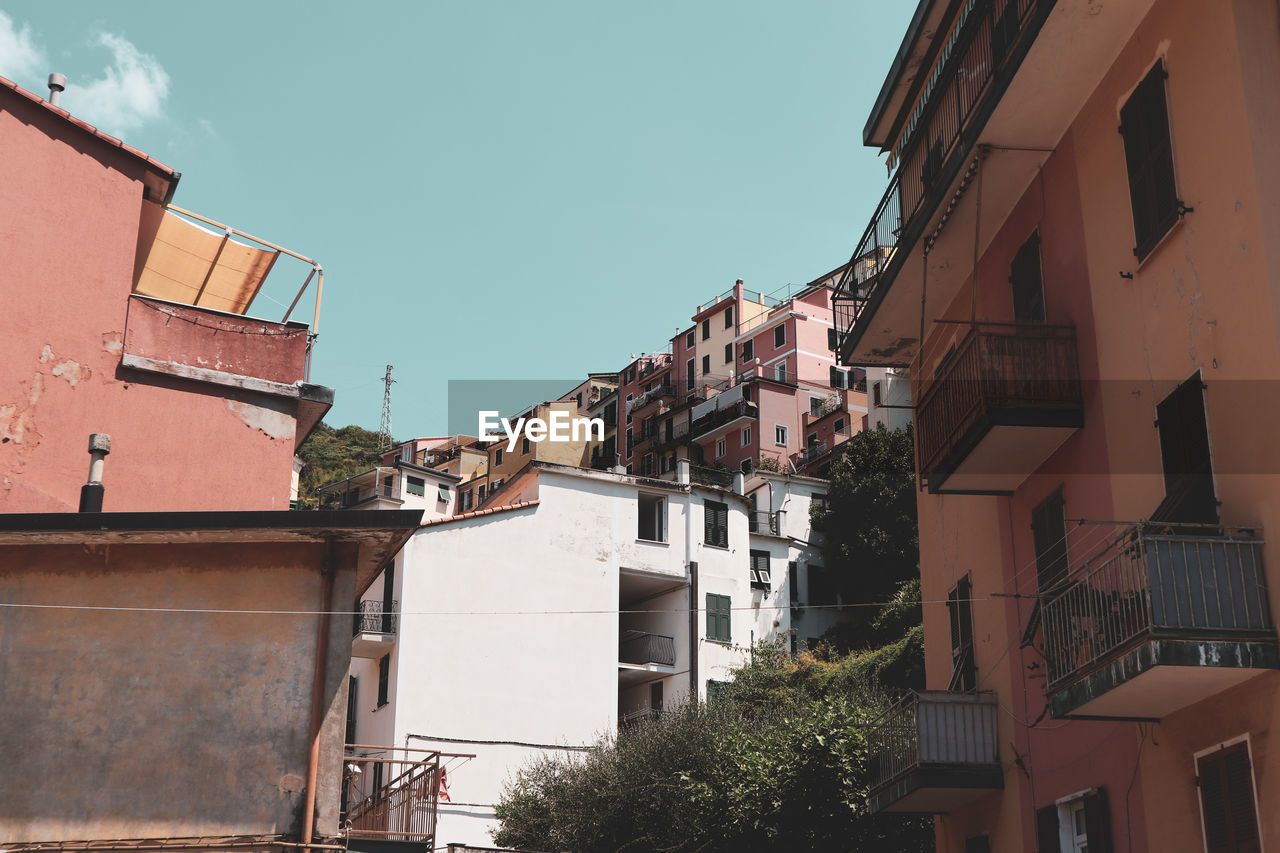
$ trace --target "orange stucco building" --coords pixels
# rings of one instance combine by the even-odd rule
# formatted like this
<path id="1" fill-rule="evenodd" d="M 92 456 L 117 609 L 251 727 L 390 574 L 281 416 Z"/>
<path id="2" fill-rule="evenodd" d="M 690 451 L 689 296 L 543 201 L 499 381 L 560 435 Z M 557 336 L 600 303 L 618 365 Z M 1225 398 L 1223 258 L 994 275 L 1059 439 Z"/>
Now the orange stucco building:
<path id="1" fill-rule="evenodd" d="M 1280 746 L 1277 742 L 1280 654 L 1273 619 L 1279 601 L 1280 457 L 1273 440 L 1280 410 L 1280 165 L 1273 155 L 1280 118 L 1280 7 L 1269 0 L 1090 2 L 1086 0 L 922 1 L 867 124 L 864 141 L 888 152 L 897 173 L 860 242 L 836 300 L 844 363 L 912 369 L 928 690 L 905 699 L 874 733 L 878 773 L 868 803 L 873 811 L 935 813 L 939 851 L 1255 851 L 1280 847 Z"/>

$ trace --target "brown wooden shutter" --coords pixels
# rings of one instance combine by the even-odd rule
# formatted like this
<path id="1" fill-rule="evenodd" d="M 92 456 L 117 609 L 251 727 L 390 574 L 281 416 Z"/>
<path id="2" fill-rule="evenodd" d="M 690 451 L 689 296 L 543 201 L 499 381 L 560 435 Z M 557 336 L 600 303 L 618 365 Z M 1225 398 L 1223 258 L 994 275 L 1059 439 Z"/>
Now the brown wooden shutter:
<path id="1" fill-rule="evenodd" d="M 1041 323 L 1046 322 L 1046 311 L 1044 301 L 1041 257 L 1040 252 L 1040 239 L 1037 231 L 1032 234 L 1015 255 L 1010 267 L 1010 283 L 1012 284 L 1015 318 L 1016 322 Z"/>
<path id="2" fill-rule="evenodd" d="M 1108 800 L 1105 789 L 1100 787 L 1094 792 L 1083 797 L 1089 853 L 1113 853 L 1114 847 L 1110 823 Z"/>
<path id="3" fill-rule="evenodd" d="M 1050 805 L 1037 810 L 1036 815 L 1037 848 L 1039 853 L 1060 853 L 1058 810 L 1056 805 Z"/>
<path id="4" fill-rule="evenodd" d="M 1162 61 L 1158 61 L 1121 109 L 1121 132 L 1123 136 L 1136 238 L 1135 254 L 1140 260 L 1146 257 L 1177 219 L 1179 206 L 1176 194 L 1164 80 L 1167 76 Z"/>
<path id="5" fill-rule="evenodd" d="M 1203 815 L 1206 846 L 1208 853 L 1258 853 L 1260 849 L 1250 762 L 1246 743 L 1240 743 L 1197 759 L 1197 770 Z"/>

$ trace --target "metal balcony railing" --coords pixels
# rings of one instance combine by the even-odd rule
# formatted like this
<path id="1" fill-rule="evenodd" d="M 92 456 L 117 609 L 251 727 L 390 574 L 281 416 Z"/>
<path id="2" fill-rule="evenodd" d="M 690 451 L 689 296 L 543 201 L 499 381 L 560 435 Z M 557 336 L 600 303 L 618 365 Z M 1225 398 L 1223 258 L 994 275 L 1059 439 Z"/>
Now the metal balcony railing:
<path id="1" fill-rule="evenodd" d="M 924 475 L 932 473 L 965 436 L 967 430 L 982 416 L 996 409 L 1066 409 L 1083 407 L 1075 331 L 1070 327 L 1033 324 L 982 324 L 973 326 L 954 353 L 939 366 L 936 378 L 923 394 L 916 415 L 916 442 L 918 469 Z"/>
<path id="2" fill-rule="evenodd" d="M 1131 526 L 1052 589 L 1042 604 L 1042 620 L 1048 683 L 1050 690 L 1087 673 L 1109 657 L 1149 638 L 1213 639 L 1275 638 L 1261 553 L 1264 542 L 1251 529 L 1202 526 L 1203 534 L 1186 534 L 1197 525 L 1168 526 L 1149 524 Z"/>
<path id="3" fill-rule="evenodd" d="M 958 15 L 941 54 L 893 151 L 898 167 L 836 288 L 833 303 L 841 350 L 854 324 L 879 288 L 890 285 L 901 261 L 898 248 L 910 249 L 934 211 L 934 204 L 925 204 L 957 174 L 976 137 L 976 132 L 986 121 L 1000 93 L 992 93 L 991 83 L 1000 75 L 1014 72 L 1004 66 L 1016 43 L 1026 34 L 1037 11 L 1046 14 L 1056 0 L 969 0 Z"/>
<path id="4" fill-rule="evenodd" d="M 925 765 L 998 765 L 997 732 L 997 703 L 994 696 L 983 694 L 956 694 L 934 691 L 910 693 L 888 711 L 868 733 L 868 750 L 872 759 L 869 789 L 874 791 Z"/>
<path id="5" fill-rule="evenodd" d="M 818 443 L 806 446 L 803 450 L 799 451 L 792 456 L 795 465 L 800 466 L 820 458 L 828 453 L 830 448 L 826 442 L 820 442 Z"/>
<path id="6" fill-rule="evenodd" d="M 693 483 L 718 487 L 727 489 L 731 487 L 734 479 L 734 473 L 726 469 L 708 467 L 690 464 L 690 478 Z"/>
<path id="7" fill-rule="evenodd" d="M 676 657 L 674 637 L 635 631 L 624 631 L 620 637 L 619 648 L 619 662 L 638 665 L 651 664 L 674 666 Z"/>
<path id="8" fill-rule="evenodd" d="M 740 400 L 725 407 L 713 410 L 694 421 L 691 426 L 691 432 L 698 437 L 740 417 L 757 417 L 757 410 L 755 405 L 745 400 Z"/>
<path id="9" fill-rule="evenodd" d="M 385 610 L 383 601 L 371 600 L 361 600 L 359 604 L 354 623 L 353 635 L 369 632 L 392 634 L 397 633 L 399 601 L 392 601 L 390 610 Z"/>
<path id="10" fill-rule="evenodd" d="M 380 839 L 394 841 L 432 842 L 434 838 L 441 784 L 441 758 L 472 757 L 457 756 L 426 750 L 348 745 L 344 759 L 344 824 L 348 838 Z"/>
<path id="11" fill-rule="evenodd" d="M 748 513 L 749 532 L 756 533 L 766 533 L 775 535 L 779 534 L 780 513 L 767 511 L 752 511 Z"/>

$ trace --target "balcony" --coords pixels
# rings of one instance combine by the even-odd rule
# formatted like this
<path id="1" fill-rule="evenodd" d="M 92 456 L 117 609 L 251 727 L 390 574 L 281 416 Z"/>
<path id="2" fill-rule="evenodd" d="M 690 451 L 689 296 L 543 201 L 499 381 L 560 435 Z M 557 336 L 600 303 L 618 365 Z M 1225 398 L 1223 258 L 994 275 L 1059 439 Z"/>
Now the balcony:
<path id="1" fill-rule="evenodd" d="M 960 694 L 931 691 L 911 694 L 892 708 L 868 734 L 868 747 L 873 763 L 867 803 L 870 812 L 940 814 L 960 807 L 1004 786 L 997 746 L 997 699 L 991 694 Z"/>
<path id="2" fill-rule="evenodd" d="M 392 601 L 389 610 L 385 608 L 383 602 L 374 600 L 361 600 L 354 620 L 352 656 L 369 659 L 378 659 L 389 652 L 395 641 L 398 625 L 398 601 Z"/>
<path id="3" fill-rule="evenodd" d="M 344 781 L 342 795 L 342 811 L 348 850 L 376 853 L 390 849 L 430 850 L 433 846 L 442 776 L 442 759 L 475 757 L 470 755 L 450 755 L 428 750 L 347 745 L 344 760 Z M 412 842 L 412 846 L 398 846 L 387 842 Z"/>
<path id="4" fill-rule="evenodd" d="M 674 637 L 633 630 L 624 630 L 621 634 L 619 644 L 619 683 L 625 687 L 659 679 L 675 673 L 676 652 Z"/>
<path id="5" fill-rule="evenodd" d="M 403 500 L 397 497 L 399 489 L 399 475 L 395 468 L 380 467 L 316 489 L 321 509 L 397 509 L 403 504 Z"/>
<path id="6" fill-rule="evenodd" d="M 756 406 L 745 399 L 740 399 L 709 411 L 692 422 L 690 432 L 695 436 L 695 440 L 702 441 L 707 439 L 728 425 L 743 419 L 756 419 L 758 415 Z"/>
<path id="7" fill-rule="evenodd" d="M 928 19 L 902 46 L 902 63 L 891 73 L 864 134 L 865 143 L 890 152 L 896 172 L 852 254 L 852 262 L 838 283 L 834 301 L 840 358 L 845 364 L 895 366 L 909 365 L 917 354 L 926 263 L 929 322 L 961 292 L 972 271 L 975 251 L 984 252 L 1010 211 L 1035 180 L 1039 170 L 1152 6 L 1152 0 L 1113 4 L 1105 26 L 1092 26 L 1098 6 L 1085 0 L 956 0 L 929 4 Z"/>
<path id="8" fill-rule="evenodd" d="M 1083 423 L 1083 407 L 1074 329 L 1059 326 L 986 324 L 974 326 L 951 356 L 938 369 L 938 375 L 922 396 L 916 415 L 917 468 L 930 493 L 1010 494 L 1032 473 Z"/>
<path id="9" fill-rule="evenodd" d="M 748 515 L 749 532 L 779 536 L 780 526 L 780 512 L 758 511 L 750 511 Z"/>
<path id="10" fill-rule="evenodd" d="M 1054 717 L 1156 720 L 1280 665 L 1276 634 L 1269 609 L 1261 541 L 1252 530 L 1189 525 L 1172 527 L 1149 524 L 1132 526 L 1074 571 L 1045 598 L 1041 611 L 1050 709 Z"/>

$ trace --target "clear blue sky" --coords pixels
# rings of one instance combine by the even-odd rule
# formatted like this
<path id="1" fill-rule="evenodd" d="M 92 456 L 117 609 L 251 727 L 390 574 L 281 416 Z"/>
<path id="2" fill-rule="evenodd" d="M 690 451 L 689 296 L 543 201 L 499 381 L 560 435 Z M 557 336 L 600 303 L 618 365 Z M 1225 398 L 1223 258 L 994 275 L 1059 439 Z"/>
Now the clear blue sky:
<path id="1" fill-rule="evenodd" d="M 318 259 L 327 272 L 313 380 L 338 390 L 328 422 L 378 428 L 384 364 L 395 365 L 394 425 L 397 438 L 443 432 L 448 379 L 572 377 L 622 367 L 630 353 L 658 349 L 687 320 L 694 306 L 742 279 L 762 292 L 815 277 L 846 261 L 888 181 L 882 158 L 861 145 L 861 129 L 915 5 L 914 1 L 611 3 L 607 2 L 199 3 L 0 2 L 0 73 L 39 93 L 53 69 L 71 78 L 62 105 L 183 172 L 175 203 Z M 252 313 L 278 320 L 303 275 L 280 265 Z"/>

